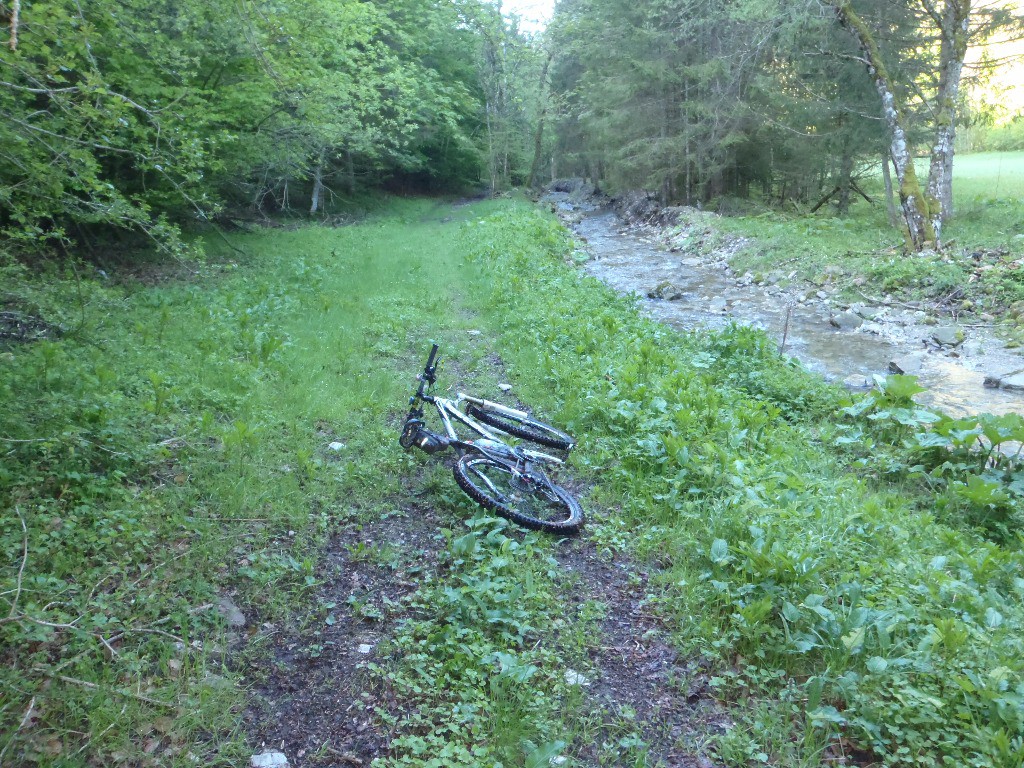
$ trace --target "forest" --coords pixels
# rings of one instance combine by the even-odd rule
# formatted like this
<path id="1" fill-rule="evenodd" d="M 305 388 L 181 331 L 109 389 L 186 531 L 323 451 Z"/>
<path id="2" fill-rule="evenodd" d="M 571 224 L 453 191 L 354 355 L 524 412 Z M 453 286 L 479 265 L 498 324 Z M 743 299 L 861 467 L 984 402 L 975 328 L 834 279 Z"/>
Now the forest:
<path id="1" fill-rule="evenodd" d="M 952 214 L 953 161 L 957 130 L 1008 116 L 966 92 L 998 69 L 998 54 L 966 59 L 995 35 L 1016 35 L 1022 21 L 1012 6 L 959 0 L 781 3 L 759 0 L 707 3 L 562 0 L 547 31 L 526 36 L 491 3 L 478 0 L 415 2 L 139 3 L 8 2 L 1 6 L 10 34 L 2 52 L 2 231 L 14 247 L 85 248 L 116 231 L 143 234 L 161 248 L 181 248 L 180 228 L 246 211 L 260 215 L 328 211 L 363 190 L 438 193 L 538 185 L 557 176 L 586 176 L 610 190 L 657 189 L 665 202 L 707 203 L 731 196 L 810 207 L 833 196 L 840 216 L 880 167 L 910 248 L 941 244 L 942 225 Z M 929 154 L 927 173 L 919 180 L 912 158 Z M 1008 147 L 1021 148 L 1019 122 Z"/>
<path id="2" fill-rule="evenodd" d="M 549 191 L 565 187 L 585 206 L 633 199 L 676 218 L 655 228 L 653 213 L 634 228 L 662 263 L 703 261 L 802 313 L 833 301 L 833 316 L 876 327 L 889 312 L 926 331 L 922 356 L 958 363 L 967 331 L 1003 356 L 1007 381 L 1024 374 L 1024 118 L 1005 83 L 1024 24 L 1021 6 L 995 0 L 558 0 L 544 29 L 489 0 L 0 0 L 0 654 L 0 766 L 450 767 L 761 766 L 1024 767 L 1024 422 L 1017 399 L 999 413 L 947 412 L 911 374 L 880 372 L 850 389 L 787 355 L 785 332 L 738 323 L 682 329 L 653 319 L 643 295 L 622 295 L 586 271 L 598 259 Z M 535 412 L 577 439 L 555 479 L 582 503 L 586 523 L 573 538 L 526 531 L 461 496 L 448 458 L 401 450 L 398 434 L 430 342 L 440 344 L 439 382 Z M 855 338 L 826 315 L 822 323 L 840 346 Z"/>

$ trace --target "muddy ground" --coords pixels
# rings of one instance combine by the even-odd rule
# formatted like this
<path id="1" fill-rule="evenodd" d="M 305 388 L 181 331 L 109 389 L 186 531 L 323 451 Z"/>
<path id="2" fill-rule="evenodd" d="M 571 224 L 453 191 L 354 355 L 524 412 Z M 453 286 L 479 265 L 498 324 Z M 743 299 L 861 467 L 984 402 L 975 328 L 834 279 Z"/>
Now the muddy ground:
<path id="1" fill-rule="evenodd" d="M 389 744 L 397 734 L 374 713 L 382 709 L 400 722 L 407 705 L 391 691 L 374 684 L 365 666 L 377 658 L 377 648 L 395 634 L 400 621 L 410 615 L 407 600 L 427 573 L 436 574 L 445 543 L 441 528 L 452 523 L 435 514 L 413 479 L 405 502 L 395 499 L 398 514 L 366 524 L 352 523 L 333 535 L 318 576 L 323 586 L 310 604 L 310 613 L 289 630 L 263 623 L 254 634 L 245 655 L 252 696 L 244 723 L 255 752 L 279 751 L 288 757 L 290 766 L 363 766 L 390 754 Z M 710 768 L 718 763 L 701 749 L 711 737 L 734 724 L 726 708 L 713 697 L 708 682 L 710 674 L 702 661 L 678 654 L 661 620 L 645 603 L 651 572 L 628 559 L 603 552 L 585 534 L 561 543 L 554 555 L 563 569 L 568 615 L 574 615 L 585 601 L 597 601 L 606 608 L 588 655 L 593 669 L 586 673 L 584 696 L 589 711 L 608 724 L 634 718 L 648 751 L 647 765 Z M 614 726 L 598 727 L 594 743 L 570 746 L 575 765 L 598 766 L 601 741 L 615 738 Z"/>

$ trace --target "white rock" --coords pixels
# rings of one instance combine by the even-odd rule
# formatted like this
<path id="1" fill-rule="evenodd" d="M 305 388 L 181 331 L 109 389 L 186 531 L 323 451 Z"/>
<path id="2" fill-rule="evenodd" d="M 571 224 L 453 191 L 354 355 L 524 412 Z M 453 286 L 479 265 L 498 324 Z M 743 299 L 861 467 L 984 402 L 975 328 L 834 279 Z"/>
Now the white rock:
<path id="1" fill-rule="evenodd" d="M 590 681 L 582 674 L 570 669 L 565 672 L 564 678 L 567 684 L 584 687 L 590 685 Z"/>
<path id="2" fill-rule="evenodd" d="M 231 599 L 227 597 L 222 597 L 218 604 L 218 611 L 230 627 L 237 628 L 245 627 L 247 621 L 245 615 Z"/>
<path id="3" fill-rule="evenodd" d="M 477 336 L 481 335 L 482 332 L 479 330 L 474 330 L 476 329 L 472 330 L 468 330 L 466 334 L 473 336 Z"/>
<path id="4" fill-rule="evenodd" d="M 855 389 L 868 389 L 872 387 L 872 382 L 867 377 L 862 374 L 854 374 L 847 377 L 843 380 L 843 384 L 848 388 Z"/>
<path id="5" fill-rule="evenodd" d="M 373 649 L 373 645 L 364 643 L 358 646 L 357 651 L 361 654 L 370 654 Z"/>
<path id="6" fill-rule="evenodd" d="M 512 385 L 505 383 L 499 383 L 498 388 L 503 392 L 508 392 L 512 390 Z"/>
<path id="7" fill-rule="evenodd" d="M 283 753 L 274 751 L 267 751 L 260 754 L 253 755 L 251 758 L 251 764 L 252 768 L 287 768 L 289 765 L 288 759 Z"/>
<path id="8" fill-rule="evenodd" d="M 333 451 L 339 452 L 345 448 L 345 444 L 341 442 L 336 441 L 329 443 L 328 448 Z"/>

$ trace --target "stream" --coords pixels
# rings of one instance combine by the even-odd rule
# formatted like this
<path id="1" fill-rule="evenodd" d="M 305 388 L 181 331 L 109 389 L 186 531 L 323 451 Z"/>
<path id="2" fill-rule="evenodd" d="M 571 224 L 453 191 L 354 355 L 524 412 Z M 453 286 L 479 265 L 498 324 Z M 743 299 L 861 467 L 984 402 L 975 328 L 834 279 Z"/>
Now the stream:
<path id="1" fill-rule="evenodd" d="M 1023 378 L 1024 358 L 1008 349 L 985 328 L 961 327 L 966 336 L 962 344 L 941 346 L 932 339 L 937 327 L 926 324 L 923 312 L 897 306 L 895 301 L 883 307 L 866 302 L 847 311 L 832 304 L 825 290 L 809 296 L 766 282 L 755 284 L 751 276 L 737 276 L 728 269 L 725 257 L 667 250 L 658 237 L 625 226 L 614 211 L 571 202 L 566 194 L 552 193 L 545 199 L 554 204 L 578 236 L 586 242 L 590 258 L 582 267 L 619 292 L 640 295 L 645 312 L 670 326 L 687 331 L 723 327 L 733 322 L 761 328 L 780 343 L 787 324 L 785 351 L 809 369 L 853 388 L 867 388 L 873 376 L 890 374 L 890 363 L 897 362 L 906 373 L 916 375 L 928 391 L 917 398 L 922 404 L 936 407 L 955 417 L 978 413 L 1024 413 L 1024 391 L 985 385 L 985 379 L 1000 379 L 1011 388 Z M 842 330 L 831 325 L 830 317 L 843 315 Z M 647 298 L 660 285 L 667 298 Z"/>

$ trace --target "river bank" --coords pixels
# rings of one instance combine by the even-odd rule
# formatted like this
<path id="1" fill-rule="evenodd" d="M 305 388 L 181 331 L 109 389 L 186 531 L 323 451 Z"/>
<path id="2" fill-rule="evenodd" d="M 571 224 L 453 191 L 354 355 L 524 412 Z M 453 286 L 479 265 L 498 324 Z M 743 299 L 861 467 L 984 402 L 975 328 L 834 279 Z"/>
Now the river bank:
<path id="1" fill-rule="evenodd" d="M 996 333 L 995 318 L 966 320 L 945 306 L 890 293 L 875 296 L 869 281 L 843 266 L 841 257 L 816 280 L 802 278 L 781 253 L 772 269 L 759 272 L 734 268 L 737 255 L 755 246 L 750 239 L 722 232 L 716 214 L 689 208 L 659 208 L 649 196 L 637 192 L 613 203 L 582 188 L 569 191 L 553 191 L 545 198 L 587 247 L 586 271 L 622 292 L 640 295 L 646 312 L 679 329 L 721 328 L 732 321 L 762 329 L 778 342 L 781 352 L 797 357 L 807 367 L 854 390 L 872 387 L 875 377 L 897 372 L 917 376 L 928 390 L 921 401 L 955 415 L 980 412 L 1004 413 L 1024 411 L 1024 358 Z"/>

